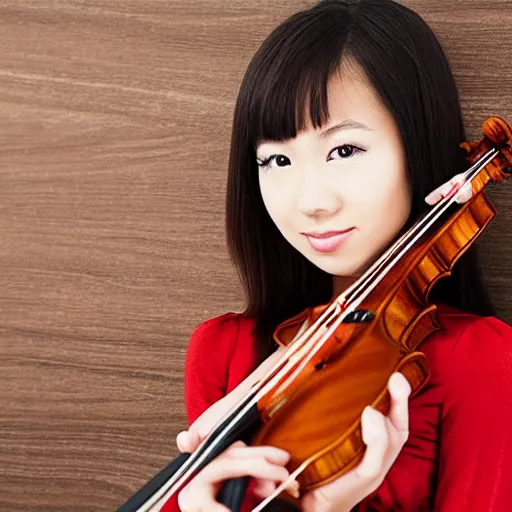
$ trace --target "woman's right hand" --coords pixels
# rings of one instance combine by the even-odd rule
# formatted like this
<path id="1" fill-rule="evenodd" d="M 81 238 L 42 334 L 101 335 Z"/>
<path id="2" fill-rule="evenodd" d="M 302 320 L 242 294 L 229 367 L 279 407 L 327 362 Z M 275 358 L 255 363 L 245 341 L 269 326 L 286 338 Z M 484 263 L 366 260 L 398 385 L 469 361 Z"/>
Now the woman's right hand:
<path id="1" fill-rule="evenodd" d="M 289 454 L 281 449 L 268 446 L 250 447 L 239 441 L 232 445 L 193 478 L 178 495 L 179 506 L 183 512 L 207 512 L 228 511 L 226 507 L 216 502 L 215 498 L 223 481 L 239 477 L 249 476 L 253 478 L 250 488 L 251 492 L 262 499 L 268 497 L 290 475 L 285 467 L 289 459 Z M 236 388 L 227 395 L 208 408 L 187 430 L 179 433 L 176 439 L 178 449 L 182 452 L 192 453 L 225 415 L 243 400 L 252 387 L 277 361 L 281 357 L 283 349 L 278 349 Z M 287 490 L 294 498 L 299 496 L 298 483 L 293 481 Z"/>
<path id="2" fill-rule="evenodd" d="M 182 512 L 230 512 L 227 507 L 217 502 L 215 498 L 219 491 L 223 481 L 239 477 L 250 476 L 254 479 L 251 491 L 260 498 L 264 499 L 273 493 L 278 486 L 289 477 L 289 473 L 285 466 L 289 460 L 290 456 L 287 452 L 281 449 L 268 446 L 250 447 L 240 441 L 235 443 L 198 473 L 181 491 L 178 495 L 178 503 Z M 288 490 L 293 495 L 298 496 L 298 484 L 295 482 L 293 487 Z"/>

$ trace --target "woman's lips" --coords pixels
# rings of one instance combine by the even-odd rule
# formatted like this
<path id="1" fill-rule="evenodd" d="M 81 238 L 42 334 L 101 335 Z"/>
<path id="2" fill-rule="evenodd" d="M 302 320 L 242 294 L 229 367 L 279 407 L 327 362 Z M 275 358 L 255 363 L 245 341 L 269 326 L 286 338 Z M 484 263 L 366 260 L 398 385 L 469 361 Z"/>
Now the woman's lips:
<path id="1" fill-rule="evenodd" d="M 333 231 L 322 233 L 302 233 L 307 237 L 310 244 L 314 250 L 324 253 L 328 253 L 336 251 L 352 233 L 355 228 L 349 228 L 351 229 L 340 231 Z"/>

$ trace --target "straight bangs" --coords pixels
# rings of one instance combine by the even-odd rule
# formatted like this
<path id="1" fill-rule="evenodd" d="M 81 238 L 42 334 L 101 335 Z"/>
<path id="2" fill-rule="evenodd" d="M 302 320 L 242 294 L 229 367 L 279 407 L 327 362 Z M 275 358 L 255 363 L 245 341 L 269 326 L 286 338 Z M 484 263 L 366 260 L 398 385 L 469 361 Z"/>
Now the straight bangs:
<path id="1" fill-rule="evenodd" d="M 245 81 L 250 90 L 246 90 L 244 96 L 251 98 L 247 112 L 247 124 L 251 129 L 248 141 L 254 149 L 262 141 L 282 141 L 294 138 L 310 124 L 316 129 L 324 126 L 329 118 L 328 101 L 328 84 L 331 78 L 340 68 L 343 52 L 350 29 L 351 17 L 348 9 L 344 9 L 347 16 L 334 18 L 326 11 L 324 15 L 316 13 L 302 12 L 292 17 L 275 31 L 260 47 L 247 71 Z"/>

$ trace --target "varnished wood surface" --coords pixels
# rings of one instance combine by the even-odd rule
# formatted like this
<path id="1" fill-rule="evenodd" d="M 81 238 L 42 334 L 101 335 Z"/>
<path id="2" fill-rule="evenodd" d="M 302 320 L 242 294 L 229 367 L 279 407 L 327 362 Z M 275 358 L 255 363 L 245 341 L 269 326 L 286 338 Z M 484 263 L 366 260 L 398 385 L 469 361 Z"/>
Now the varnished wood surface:
<path id="1" fill-rule="evenodd" d="M 248 61 L 266 34 L 287 15 L 309 4 L 303 1 L 143 0 L 25 0 L 0 0 L 0 510 L 5 512 L 112 511 L 175 455 L 174 436 L 185 424 L 182 381 L 184 355 L 191 330 L 204 319 L 242 307 L 241 289 L 225 251 L 223 211 L 229 136 L 236 91 Z M 405 3 L 417 9 L 436 30 L 450 58 L 459 85 L 470 138 L 480 138 L 480 123 L 488 116 L 498 114 L 512 121 L 512 75 L 508 67 L 512 53 L 504 35 L 512 31 L 512 0 L 412 0 Z M 503 319 L 512 321 L 512 296 L 510 187 L 500 186 L 491 194 L 501 214 L 483 237 L 486 278 Z"/>

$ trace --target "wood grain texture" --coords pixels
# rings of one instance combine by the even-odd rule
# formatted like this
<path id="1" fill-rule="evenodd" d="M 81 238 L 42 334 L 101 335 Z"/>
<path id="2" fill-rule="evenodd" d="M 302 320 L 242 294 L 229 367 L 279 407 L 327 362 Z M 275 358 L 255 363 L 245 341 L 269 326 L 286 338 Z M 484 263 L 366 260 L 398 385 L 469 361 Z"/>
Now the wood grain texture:
<path id="1" fill-rule="evenodd" d="M 268 32 L 289 14 L 311 3 L 303 1 L 143 0 L 0 0 L 0 400 L 0 510 L 13 512 L 112 511 L 175 455 L 174 436 L 185 424 L 182 381 L 184 356 L 191 330 L 204 319 L 242 307 L 242 292 L 225 250 L 223 209 L 230 128 L 237 88 L 251 56 Z M 512 120 L 512 77 L 507 66 L 512 52 L 501 37 L 512 30 L 512 0 L 412 0 L 404 2 L 419 11 L 437 32 L 450 58 L 460 89 L 469 138 L 479 138 L 484 117 L 497 114 Z M 512 321 L 510 248 L 512 239 L 509 186 L 491 192 L 501 214 L 483 237 L 485 275 L 502 318 Z"/>

